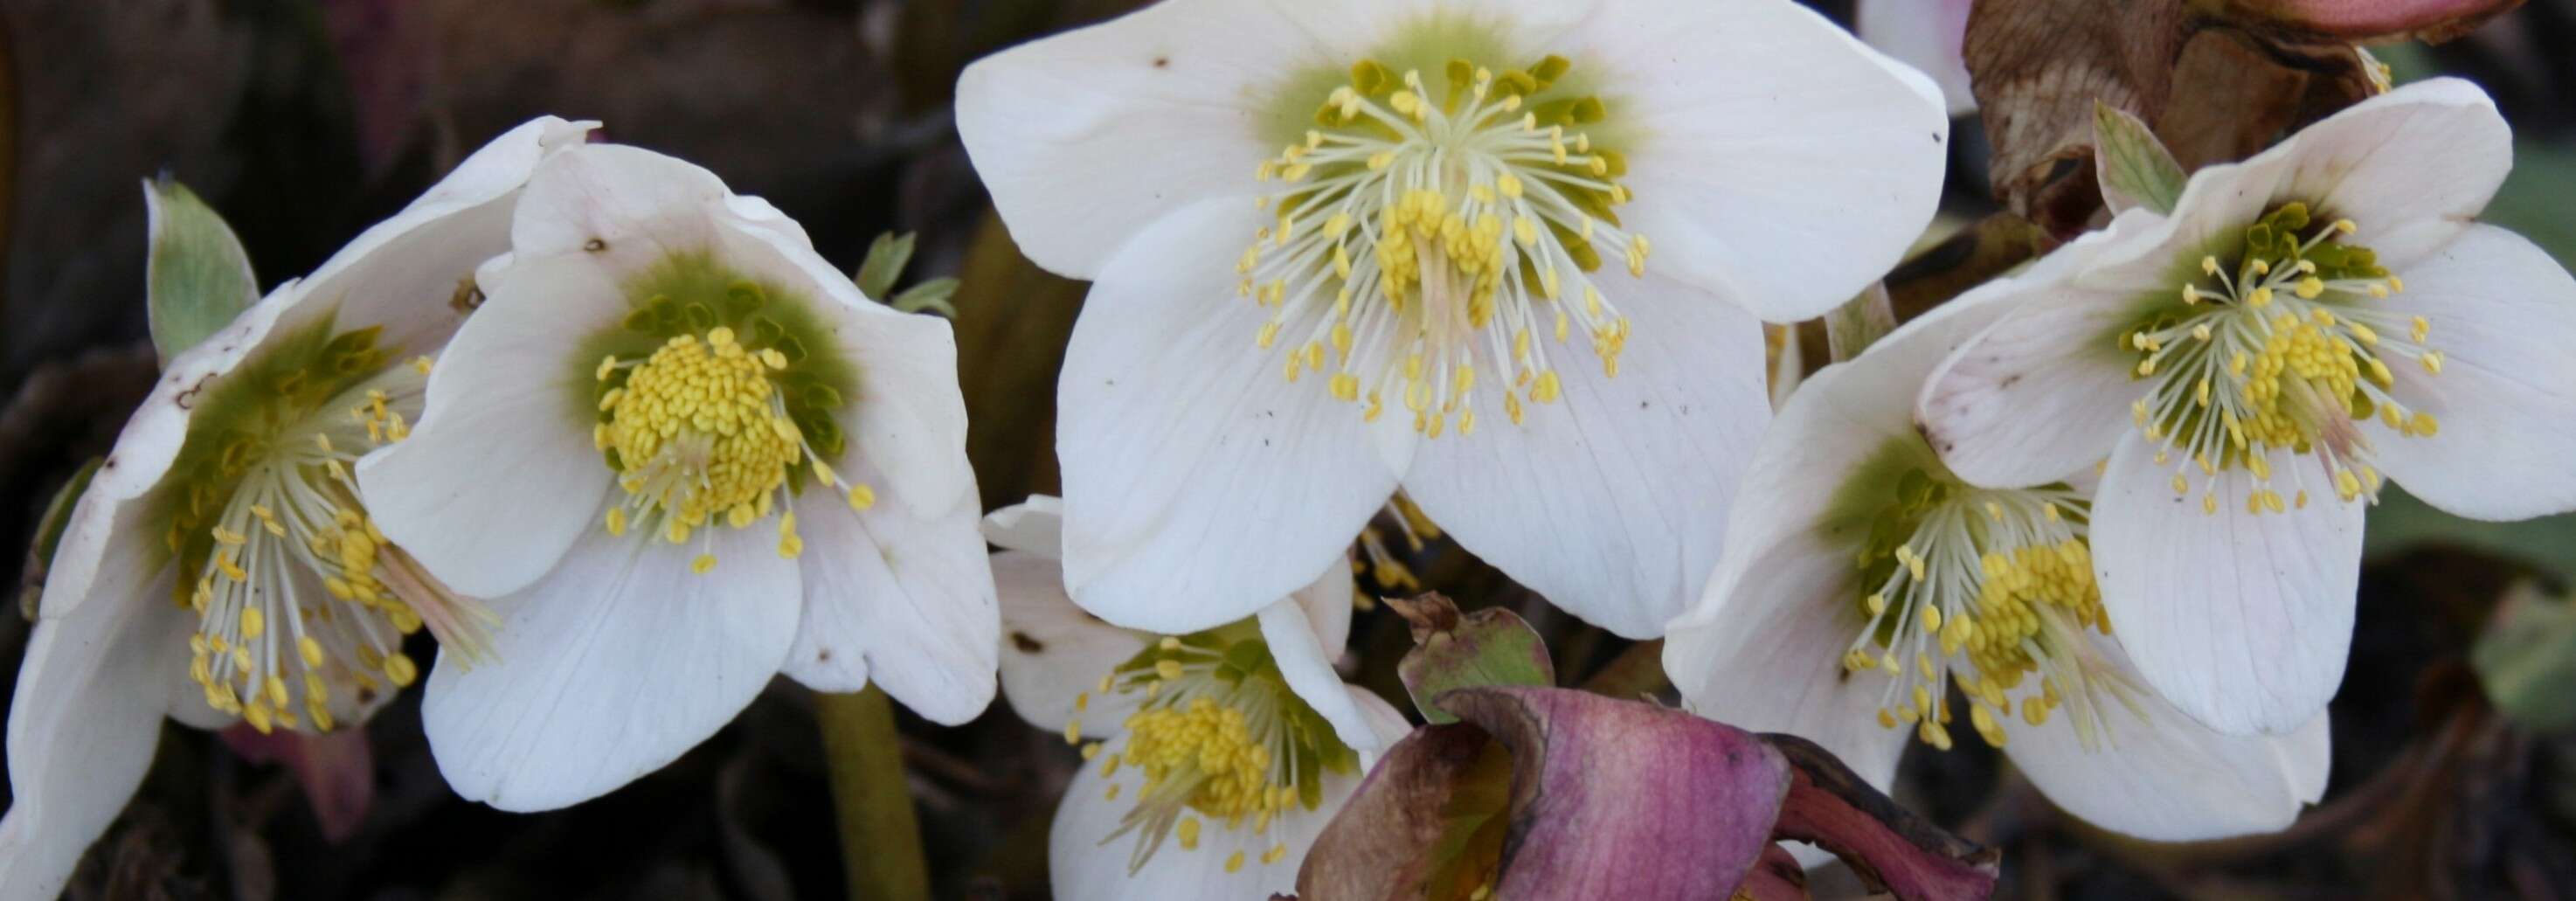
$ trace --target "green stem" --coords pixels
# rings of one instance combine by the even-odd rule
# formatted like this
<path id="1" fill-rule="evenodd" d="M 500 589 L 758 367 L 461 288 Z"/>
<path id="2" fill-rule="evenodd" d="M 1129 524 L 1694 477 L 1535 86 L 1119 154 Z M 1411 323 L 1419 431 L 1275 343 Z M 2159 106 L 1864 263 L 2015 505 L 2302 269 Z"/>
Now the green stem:
<path id="1" fill-rule="evenodd" d="M 917 817 L 906 783 L 900 739 L 889 698 L 873 683 L 857 694 L 816 694 L 816 712 L 822 732 L 850 899 L 857 901 L 925 901 L 931 896 Z"/>
<path id="2" fill-rule="evenodd" d="M 1840 363 L 1855 358 L 1868 346 L 1894 329 L 1896 324 L 1890 297 L 1883 283 L 1874 283 L 1852 300 L 1830 312 L 1824 317 L 1832 360 Z"/>

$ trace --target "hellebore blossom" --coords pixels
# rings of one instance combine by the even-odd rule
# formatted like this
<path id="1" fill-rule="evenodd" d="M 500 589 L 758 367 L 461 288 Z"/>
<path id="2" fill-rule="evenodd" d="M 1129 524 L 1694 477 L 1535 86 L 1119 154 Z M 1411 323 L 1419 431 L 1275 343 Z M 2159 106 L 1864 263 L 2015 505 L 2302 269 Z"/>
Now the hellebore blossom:
<path id="1" fill-rule="evenodd" d="M 1160 637 L 1103 623 L 1075 606 L 1065 592 L 1058 556 L 1062 533 L 1058 499 L 1042 496 L 986 517 L 1005 627 L 1000 663 L 1003 694 L 1023 719 L 1080 745 L 1086 762 L 1074 778 L 1052 824 L 1049 861 L 1055 897 L 1069 901 L 1138 898 L 1258 898 L 1291 890 L 1309 845 L 1354 791 L 1377 754 L 1409 729 L 1401 713 L 1364 689 L 1342 683 L 1331 666 L 1347 638 L 1353 595 L 1351 568 L 1338 560 L 1311 584 L 1247 620 L 1189 635 Z"/>
<path id="2" fill-rule="evenodd" d="M 1724 509 L 1767 413 L 1759 321 L 1808 319 L 1848 299 L 1891 265 L 1930 217 L 1941 180 L 1948 121 L 1929 82 L 1788 0 L 1669 0 L 1327 3 L 1170 0 L 1115 20 L 1009 50 L 970 66 L 959 84 L 959 131 L 1015 241 L 1040 266 L 1095 282 L 1070 342 L 1059 391 L 1058 453 L 1066 475 L 1066 577 L 1076 601 L 1117 624 L 1182 633 L 1240 619 L 1314 578 L 1399 486 L 1464 546 L 1583 618 L 1627 636 L 1653 635 L 1696 595 L 1720 548 Z"/>
<path id="3" fill-rule="evenodd" d="M 10 711 L 7 746 L 13 803 L 0 827 L 0 898 L 52 898 L 141 781 L 151 762 L 163 716 L 207 730 L 244 722 L 259 731 L 323 732 L 361 722 L 419 674 L 401 647 L 403 637 L 427 625 L 449 652 L 469 661 L 485 648 L 486 611 L 456 596 L 379 530 L 350 471 L 363 454 L 402 437 L 418 417 L 431 361 L 469 311 L 474 267 L 508 248 L 508 223 L 523 186 L 540 161 L 580 143 L 593 125 L 545 117 L 496 138 L 396 216 L 367 230 L 306 278 L 282 284 L 222 328 L 169 359 L 163 378 L 128 423 L 77 504 L 56 552 Z"/>
<path id="4" fill-rule="evenodd" d="M 1977 330 L 2015 312 L 2009 304 L 2025 294 L 2015 278 L 1970 294 L 1901 329 L 1856 359 L 1818 372 L 1792 398 L 1758 452 L 1729 533 L 1732 544 L 1702 606 L 1673 625 L 1664 663 L 1695 712 L 1744 727 L 1793 733 L 1819 742 L 1877 786 L 1889 785 L 1909 735 L 1940 750 L 1953 747 L 1952 729 L 1967 729 L 2001 750 L 2043 793 L 2072 814 L 2112 830 L 2160 841 L 2196 840 L 2279 829 L 2322 793 L 2329 763 L 2326 717 L 2320 712 L 2290 736 L 2230 736 L 2201 725 L 2150 690 L 2120 646 L 2128 625 L 2097 590 L 2092 560 L 2114 552 L 2090 526 L 2096 510 L 2084 488 L 2061 482 L 2019 489 L 1980 489 L 1954 476 L 1914 427 L 1911 402 L 1931 368 Z M 2041 281 L 2084 267 L 2088 254 L 2115 241 L 2086 241 L 2048 259 L 2023 279 Z"/>
<path id="5" fill-rule="evenodd" d="M 2090 523 L 2103 608 L 2147 683 L 2189 715 L 2225 732 L 2285 732 L 2313 720 L 2337 688 L 2350 644 L 2364 512 L 2388 478 L 2440 509 L 2479 519 L 2516 519 L 2576 508 L 2576 388 L 2567 347 L 2576 342 L 2576 279 L 2521 236 L 2474 221 L 2511 167 L 2511 134 L 2485 94 L 2469 82 L 2441 78 L 2400 88 L 2337 113 L 2243 163 L 2205 167 L 2190 178 L 2169 214 L 2144 206 L 2121 213 L 2082 260 L 2012 281 L 2013 310 L 1944 361 L 1921 391 L 1917 419 L 1949 469 L 1969 483 L 2006 489 L 2050 484 L 2108 458 Z"/>
<path id="6" fill-rule="evenodd" d="M 502 620 L 490 662 L 435 668 L 424 702 L 425 730 L 444 775 L 459 794 L 514 811 L 552 808 L 586 800 L 660 767 L 725 725 L 778 672 L 821 691 L 857 691 L 872 679 L 919 714 L 947 724 L 970 719 L 990 701 L 998 620 L 963 443 L 965 420 L 947 323 L 877 305 L 815 253 L 801 228 L 760 199 L 736 196 L 705 169 L 634 147 L 595 145 L 561 153 L 536 169 L 511 226 L 511 254 L 479 272 L 485 299 L 427 383 L 427 410 L 410 437 L 361 463 L 357 474 L 384 531 L 456 590 L 485 598 Z"/>

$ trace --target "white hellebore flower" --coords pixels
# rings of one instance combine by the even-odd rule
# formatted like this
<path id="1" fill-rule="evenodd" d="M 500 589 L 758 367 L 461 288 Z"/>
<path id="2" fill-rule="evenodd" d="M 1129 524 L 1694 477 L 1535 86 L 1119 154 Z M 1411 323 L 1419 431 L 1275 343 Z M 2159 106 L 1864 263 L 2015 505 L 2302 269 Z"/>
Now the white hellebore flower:
<path id="1" fill-rule="evenodd" d="M 1057 442 L 1066 488 L 1066 577 L 1078 602 L 1118 624 L 1176 634 L 1240 619 L 1309 581 L 1399 486 L 1464 546 L 1578 615 L 1626 636 L 1653 636 L 1697 595 L 1718 554 L 1725 508 L 1767 413 L 1759 321 L 1815 317 L 1882 275 L 1930 219 L 1941 181 L 1948 127 L 1932 84 L 1789 0 L 1259 2 L 1255 0 L 1169 0 L 1123 18 L 1015 48 L 970 66 L 959 84 L 959 129 L 1019 248 L 1047 269 L 1095 281 L 1063 363 Z"/>
<path id="2" fill-rule="evenodd" d="M 2511 134 L 2485 94 L 2468 82 L 2441 78 L 2408 86 L 2352 106 L 2243 163 L 2208 167 L 2193 175 L 2170 217 L 2135 208 L 2118 216 L 2087 261 L 2015 281 L 2015 310 L 1947 360 L 1924 388 L 1917 416 L 1950 468 L 1970 483 L 2006 488 L 2055 482 L 2107 459 L 2095 512 L 2095 566 L 2107 610 L 2146 681 L 2183 710 L 2224 732 L 2284 732 L 2311 720 L 2337 689 L 2350 643 L 2365 509 L 2388 477 L 2439 509 L 2479 519 L 2517 519 L 2576 507 L 2576 356 L 2576 280 L 2526 239 L 2474 221 L 2510 168 Z"/>
<path id="3" fill-rule="evenodd" d="M 429 362 L 466 316 L 476 264 L 507 249 L 511 210 L 540 159 L 580 142 L 593 125 L 545 117 L 499 136 L 396 216 L 369 229 L 304 279 L 283 284 L 224 328 L 171 359 L 153 393 L 134 414 L 73 512 L 55 558 L 9 712 L 7 751 L 13 803 L 0 827 L 0 899 L 51 898 L 136 788 L 150 765 L 164 715 L 207 730 L 245 722 L 260 730 L 324 731 L 361 722 L 419 674 L 400 648 L 404 636 L 427 625 L 451 651 L 470 655 L 479 648 L 489 613 L 453 596 L 375 528 L 350 471 L 362 454 L 400 437 L 419 416 Z"/>
<path id="4" fill-rule="evenodd" d="M 428 385 L 427 411 L 410 438 L 364 461 L 358 475 L 383 529 L 456 590 L 486 598 L 502 619 L 493 659 L 468 669 L 439 663 L 424 699 L 425 730 L 442 771 L 458 793 L 509 810 L 549 809 L 588 799 L 661 767 L 726 724 L 779 672 L 821 691 L 858 691 L 871 679 L 923 716 L 949 724 L 970 719 L 991 700 L 998 620 L 963 440 L 966 425 L 948 324 L 877 305 L 815 253 L 802 229 L 761 199 L 735 196 L 707 170 L 638 148 L 595 144 L 553 156 L 533 175 L 512 227 L 512 255 L 481 270 L 485 302 L 461 330 Z"/>
<path id="5" fill-rule="evenodd" d="M 1186 635 L 1160 637 L 1103 623 L 1071 603 L 1058 561 L 1062 530 L 1058 500 L 1041 496 L 986 518 L 986 537 L 1003 549 L 992 556 L 1005 627 L 1000 668 L 1004 696 L 1024 719 L 1081 745 L 1085 761 L 1057 811 L 1049 841 L 1054 897 L 1068 901 L 1111 901 L 1134 898 L 1260 898 L 1292 892 L 1305 852 L 1358 786 L 1377 755 L 1409 731 L 1404 716 L 1369 691 L 1344 684 L 1331 666 L 1347 638 L 1353 595 L 1351 567 L 1339 560 L 1305 588 L 1262 609 L 1256 618 Z"/>
<path id="6" fill-rule="evenodd" d="M 1913 426 L 1912 401 L 1924 377 L 1951 349 L 2000 314 L 2008 287 L 1971 293 L 1895 333 L 1855 360 L 1819 372 L 1792 398 L 1757 453 L 1729 533 L 1731 545 L 1702 606 L 1673 626 L 1663 659 L 1694 711 L 1746 729 L 1795 733 L 1821 743 L 1880 788 L 1889 786 L 1904 748 L 1915 740 L 1947 751 L 1955 728 L 1971 730 L 1996 747 L 2060 808 L 2102 827 L 2157 841 L 2197 840 L 2280 829 L 2322 794 L 2330 761 L 2326 718 L 2321 712 L 2290 736 L 2230 736 L 2199 724 L 2148 690 L 2122 650 L 2089 566 L 2088 495 L 2066 482 L 2024 489 L 1976 489 L 1949 472 Z"/>

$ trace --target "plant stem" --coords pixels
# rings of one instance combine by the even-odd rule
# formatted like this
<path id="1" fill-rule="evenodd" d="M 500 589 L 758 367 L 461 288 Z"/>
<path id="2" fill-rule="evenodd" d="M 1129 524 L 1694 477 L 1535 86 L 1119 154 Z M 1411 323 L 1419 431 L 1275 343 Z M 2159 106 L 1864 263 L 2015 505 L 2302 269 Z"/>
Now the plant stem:
<path id="1" fill-rule="evenodd" d="M 1889 295 L 1883 283 L 1874 283 L 1861 294 L 1824 317 L 1832 361 L 1841 362 L 1855 358 L 1869 345 L 1895 328 L 1896 323 Z"/>
<path id="2" fill-rule="evenodd" d="M 816 694 L 816 712 L 822 733 L 834 805 L 836 810 L 849 898 L 853 901 L 927 901 L 930 891 L 917 815 L 906 784 L 901 743 L 889 698 L 873 683 L 857 694 Z"/>

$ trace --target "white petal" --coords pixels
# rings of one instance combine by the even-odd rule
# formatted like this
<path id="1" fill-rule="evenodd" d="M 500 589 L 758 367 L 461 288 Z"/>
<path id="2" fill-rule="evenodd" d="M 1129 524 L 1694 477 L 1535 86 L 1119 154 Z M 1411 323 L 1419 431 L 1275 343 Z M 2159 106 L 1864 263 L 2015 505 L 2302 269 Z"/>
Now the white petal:
<path id="1" fill-rule="evenodd" d="M 304 289 L 338 310 L 340 328 L 384 325 L 383 344 L 403 355 L 435 353 L 464 319 L 467 309 L 453 302 L 480 262 L 509 250 L 512 216 L 517 194 L 546 154 L 581 144 L 597 122 L 569 122 L 549 115 L 524 123 L 479 149 L 399 214 L 364 231 L 303 281 Z"/>
<path id="2" fill-rule="evenodd" d="M 171 583 L 167 568 L 154 582 L 154 597 L 106 600 L 36 624 L 18 674 L 7 727 L 7 753 L 12 805 L 0 823 L 0 899 L 54 898 L 74 871 L 85 849 L 105 831 L 140 784 L 154 756 L 163 715 L 175 686 L 183 683 L 188 652 L 184 637 L 195 621 L 166 602 Z"/>
<path id="3" fill-rule="evenodd" d="M 2172 469 L 2153 462 L 2154 449 L 2133 435 L 2114 450 L 2093 511 L 2091 545 L 2106 610 L 2116 634 L 2148 683 L 2185 713 L 2217 730 L 2233 734 L 2289 732 L 2321 712 L 2341 682 L 2352 632 L 2364 509 L 2360 502 L 2339 502 L 2330 484 L 2313 471 L 2315 461 L 2279 451 L 2271 457 L 2276 489 L 2285 497 L 2286 512 L 2255 515 L 2244 512 L 2253 479 L 2242 467 L 2224 471 L 2208 486 L 2195 477 L 2191 496 L 2177 496 L 2170 484 Z M 2303 509 L 2286 503 L 2296 478 L 2310 479 L 2310 501 Z M 2217 513 L 2204 513 L 2202 494 L 2215 490 Z"/>
<path id="4" fill-rule="evenodd" d="M 1118 19 L 1032 42 L 987 57 L 966 68 L 957 86 L 957 127 L 970 158 L 1022 252 L 1046 269 L 1075 278 L 1096 278 L 1128 241 L 1191 202 L 1212 198 L 1248 199 L 1269 186 L 1254 179 L 1255 166 L 1304 133 L 1306 114 L 1324 101 L 1328 83 L 1310 98 L 1283 94 L 1307 73 L 1344 73 L 1379 39 L 1434 5 L 1425 0 L 1379 3 L 1356 0 L 1179 0 L 1152 5 Z M 1558 5 L 1545 18 L 1561 23 L 1571 11 Z M 1274 109 L 1292 109 L 1293 121 L 1273 121 Z"/>
<path id="5" fill-rule="evenodd" d="M 1339 556 L 1396 485 L 1353 406 L 1333 399 L 1320 377 L 1286 383 L 1274 354 L 1259 351 L 1254 338 L 1268 311 L 1235 295 L 1234 238 L 1260 227 L 1261 214 L 1248 204 L 1227 200 L 1200 203 L 1160 221 L 1104 270 L 1072 335 L 1059 387 L 1058 455 L 1063 467 L 1067 580 L 1078 603 L 1115 624 L 1178 635 L 1240 619 L 1310 583 L 1326 564 Z"/>
<path id="6" fill-rule="evenodd" d="M 2048 255 L 2025 272 L 1992 281 L 1959 299 L 1994 304 L 2005 311 L 2000 319 L 1950 355 L 1925 378 L 1915 402 L 1922 431 L 1954 473 L 1971 484 L 2016 488 L 2060 481 L 2103 460 L 2117 436 L 2132 428 L 2130 404 L 2151 386 L 2133 377 L 2138 355 L 2118 348 L 2118 330 L 2132 325 L 2139 296 L 2182 287 L 2168 277 L 2172 261 L 2198 255 L 2199 238 L 2179 237 L 2214 229 L 2200 219 L 2169 220 L 2138 209 Z"/>
<path id="7" fill-rule="evenodd" d="M 2576 508 L 2576 386 L 2576 292 L 2576 281 L 2543 250 L 2517 235 L 2492 226 L 2473 225 L 2460 239 L 2403 272 L 2409 290 L 2390 299 L 2390 308 L 2423 316 L 2430 324 L 2430 344 L 2444 352 L 2444 368 L 2438 377 L 2396 359 L 2389 362 L 2401 369 L 2393 392 L 2403 403 L 2437 418 L 2438 430 L 2432 437 L 2402 437 L 2380 429 L 2373 439 L 2382 468 L 2409 491 L 2447 512 L 2483 519 L 2512 520 Z"/>
<path id="8" fill-rule="evenodd" d="M 519 201 L 511 232 L 512 254 L 522 259 L 578 255 L 623 276 L 641 272 L 678 252 L 709 250 L 715 241 L 716 211 L 726 209 L 729 193 L 720 179 L 701 167 L 652 151 L 621 144 L 583 145 L 555 153 L 540 163 Z"/>
<path id="9" fill-rule="evenodd" d="M 906 314 L 866 298 L 848 276 L 841 274 L 811 248 L 802 231 L 781 216 L 739 219 L 737 203 L 717 228 L 723 262 L 804 293 L 819 319 L 835 331 L 831 338 L 844 358 L 860 373 L 854 394 L 840 413 L 850 440 L 844 456 L 833 464 L 847 470 L 862 460 L 887 477 L 876 488 L 886 491 L 924 517 L 938 516 L 975 495 L 974 477 L 965 454 L 966 414 L 957 378 L 956 349 L 949 322 L 934 316 Z"/>
<path id="10" fill-rule="evenodd" d="M 292 281 L 276 289 L 221 330 L 168 361 L 150 396 L 134 411 L 72 513 L 52 561 L 41 605 L 41 616 L 64 615 L 93 596 L 124 597 L 147 572 L 141 563 L 157 552 L 157 535 L 146 535 L 155 516 L 148 504 L 136 503 L 160 484 L 182 447 L 199 397 L 239 364 L 266 346 L 269 340 L 318 314 Z M 139 534 L 146 540 L 131 543 L 125 539 Z"/>
<path id="11" fill-rule="evenodd" d="M 1057 810 L 1050 832 L 1049 869 L 1054 897 L 1062 901 L 1125 901 L 1129 899 L 1232 898 L 1264 899 L 1275 893 L 1293 893 L 1297 872 L 1314 840 L 1358 788 L 1362 773 L 1324 775 L 1321 805 L 1313 811 L 1300 809 L 1274 819 L 1266 835 L 1254 836 L 1250 821 L 1233 830 L 1202 815 L 1202 841 L 1196 850 L 1182 850 L 1176 836 L 1167 838 L 1143 868 L 1131 876 L 1128 867 L 1136 836 L 1134 832 L 1103 843 L 1133 806 L 1140 778 L 1134 768 L 1121 768 L 1117 777 L 1124 787 L 1116 800 L 1105 797 L 1109 783 L 1099 772 L 1111 755 L 1124 751 L 1124 736 L 1106 746 L 1077 772 Z M 1226 873 L 1227 858 L 1239 849 L 1244 857 L 1238 872 Z M 1284 844 L 1285 854 L 1274 863 L 1263 863 L 1264 853 Z"/>
<path id="12" fill-rule="evenodd" d="M 1062 551 L 1062 500 L 1051 495 L 1032 495 L 1025 502 L 988 513 L 982 523 L 983 534 L 990 543 L 1005 550 L 1021 551 L 1050 560 L 1060 560 Z"/>
<path id="13" fill-rule="evenodd" d="M 1963 42 L 1972 0 L 1858 0 L 1856 15 L 1856 31 L 1866 43 L 1925 73 L 1939 85 L 1949 113 L 1953 118 L 1975 112 L 1977 105 L 1963 56 Z"/>
<path id="14" fill-rule="evenodd" d="M 504 621 L 493 633 L 493 656 L 466 668 L 442 653 L 423 698 L 423 724 L 442 773 L 459 795 L 510 811 L 549 810 L 588 800 L 664 766 L 729 722 L 776 674 L 796 635 L 800 586 L 795 563 L 779 558 L 768 530 L 704 529 L 718 566 L 703 576 L 690 571 L 698 546 L 672 546 L 638 535 L 615 537 L 591 528 L 555 571 L 520 592 L 489 602 Z"/>
<path id="15" fill-rule="evenodd" d="M 1742 552 L 1742 564 L 1729 562 L 1709 591 L 1711 615 L 1676 625 L 1666 637 L 1663 662 L 1691 712 L 1748 731 L 1793 733 L 1824 746 L 1874 786 L 1888 787 L 1911 732 L 1882 727 L 1877 720 L 1888 678 L 1876 671 L 1850 675 L 1841 662 L 1848 646 L 1867 627 L 1860 614 L 1857 572 L 1842 542 L 1818 539 L 1819 528 L 1790 529 Z"/>
<path id="16" fill-rule="evenodd" d="M 1053 560 L 1030 551 L 1007 550 L 991 556 L 1005 634 L 1000 647 L 999 669 L 1002 692 L 1014 711 L 1034 727 L 1059 733 L 1074 719 L 1116 726 L 1142 697 L 1136 693 L 1097 694 L 1098 682 L 1144 649 L 1154 636 L 1109 625 L 1074 605 L 1062 586 L 1060 566 Z"/>
<path id="17" fill-rule="evenodd" d="M 1554 404 L 1528 404 L 1525 424 L 1517 426 L 1501 415 L 1500 385 L 1479 384 L 1480 427 L 1471 435 L 1423 441 L 1403 484 L 1411 497 L 1463 546 L 1571 613 L 1628 638 L 1652 637 L 1699 596 L 1720 550 L 1727 507 L 1769 413 L 1759 324 L 1741 310 L 1678 282 L 1650 273 L 1642 289 L 1619 299 L 1636 325 L 1616 377 L 1605 376 L 1597 360 L 1571 354 L 1559 370 L 1564 396 Z"/>
<path id="18" fill-rule="evenodd" d="M 1323 649 L 1326 664 L 1336 662 L 1342 655 L 1348 639 L 1356 594 L 1356 581 L 1350 560 L 1346 557 L 1333 561 L 1313 583 L 1298 591 L 1290 597 L 1302 610 L 1316 645 Z"/>
<path id="19" fill-rule="evenodd" d="M 1626 225 L 1650 238 L 1656 248 L 1647 265 L 1777 322 L 1814 317 L 1845 301 L 1890 270 L 1929 222 L 1939 199 L 1947 157 L 1948 121 L 1937 88 L 1921 74 L 1870 49 L 1828 20 L 1788 0 L 1733 0 L 1726 2 L 1600 3 L 1571 38 L 1582 49 L 1576 65 L 1599 65 L 1615 124 L 1635 130 L 1627 180 L 1637 199 L 1619 212 Z"/>
<path id="20" fill-rule="evenodd" d="M 2402 271 L 2419 257 L 2451 241 L 2486 206 L 2512 166 L 2511 131 L 2486 94 L 2473 83 L 2454 78 L 2437 78 L 2410 84 L 2366 100 L 2302 130 L 2282 144 L 2230 170 L 2215 166 L 2196 174 L 2193 181 L 2241 181 L 2252 187 L 2270 186 L 2267 205 L 2302 200 L 2323 215 L 2355 220 L 2360 229 L 2354 241 L 2376 250 L 2382 263 Z M 2195 200 L 2188 189 L 2182 203 Z"/>
<path id="21" fill-rule="evenodd" d="M 1366 690 L 1344 684 L 1332 665 L 1341 648 L 1317 643 L 1315 630 L 1301 604 L 1283 599 L 1258 613 L 1258 624 L 1274 660 L 1292 691 L 1331 724 L 1343 744 L 1372 753 L 1383 750 L 1390 741 L 1377 734 L 1377 725 L 1364 709 Z"/>
<path id="22" fill-rule="evenodd" d="M 498 279 L 498 286 L 459 332 L 429 377 L 423 417 L 409 438 L 371 454 L 356 467 L 361 489 L 378 526 L 451 588 L 468 596 L 493 597 L 517 591 L 547 572 L 584 531 L 601 531 L 596 515 L 612 477 L 592 439 L 589 426 L 597 420 L 588 392 L 566 378 L 579 364 L 567 355 L 594 331 L 626 315 L 622 295 L 604 271 L 577 258 L 521 259 Z"/>
<path id="23" fill-rule="evenodd" d="M 942 724 L 959 725 L 983 711 L 993 696 L 999 623 L 993 578 L 977 523 L 976 501 L 970 494 L 944 515 L 922 518 L 898 505 L 880 503 L 861 513 L 829 495 L 798 505 L 805 592 L 803 623 L 784 672 L 817 691 L 858 691 L 871 679 L 916 713 Z"/>
<path id="24" fill-rule="evenodd" d="M 2106 697 L 2111 719 L 2107 733 L 2088 751 L 2063 709 L 2039 728 L 2008 722 L 2006 754 L 2041 792 L 2066 811 L 2097 826 L 2151 841 L 2198 841 L 2275 831 L 2286 826 L 2320 793 L 2330 759 L 2327 717 L 2322 713 L 2285 735 L 2226 735 L 2200 725 L 2141 685 L 2134 688 L 2127 705 Z M 2095 647 L 2112 658 L 2114 670 L 2135 676 L 2113 641 L 2096 636 Z"/>

